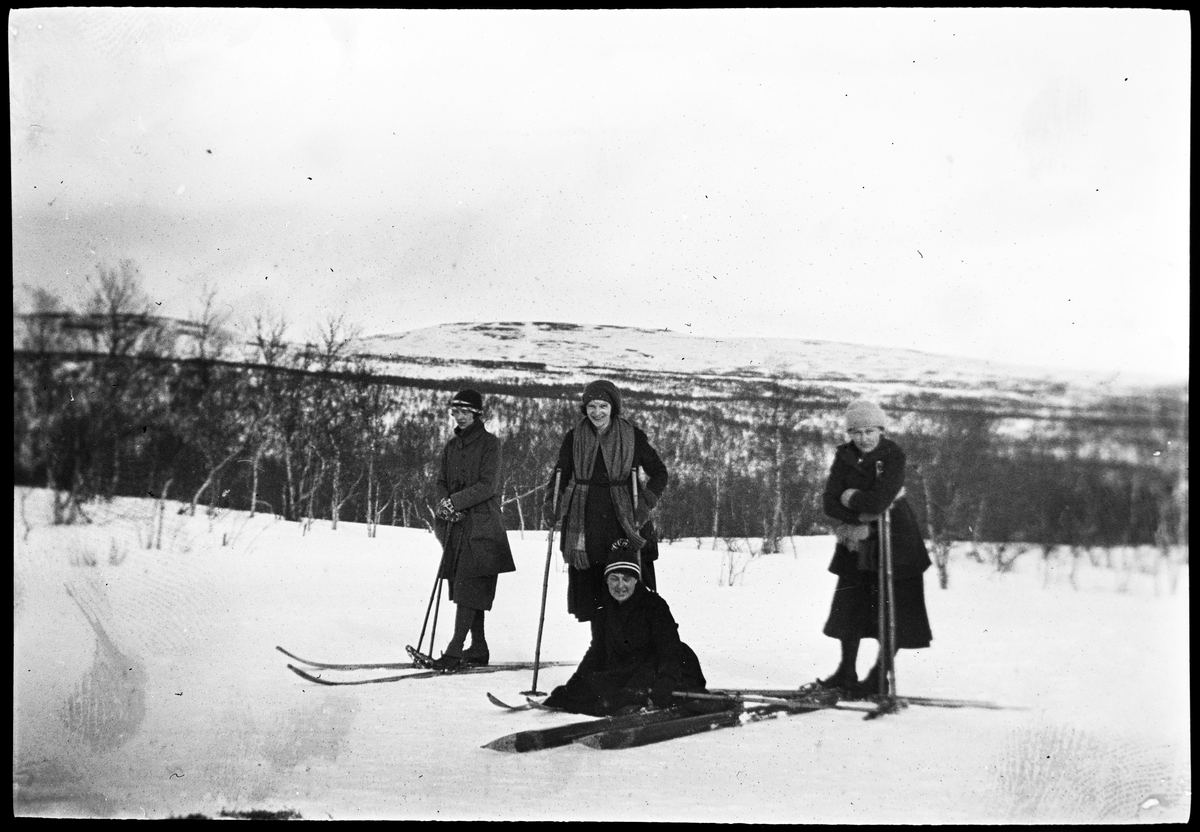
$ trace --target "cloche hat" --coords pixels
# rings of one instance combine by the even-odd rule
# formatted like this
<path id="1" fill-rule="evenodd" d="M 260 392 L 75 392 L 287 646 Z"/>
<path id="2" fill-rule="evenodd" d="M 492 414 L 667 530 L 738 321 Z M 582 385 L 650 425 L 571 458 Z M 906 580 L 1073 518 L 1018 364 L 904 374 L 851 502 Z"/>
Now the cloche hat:
<path id="1" fill-rule="evenodd" d="M 466 389 L 456 394 L 450 403 L 450 408 L 454 408 L 461 407 L 472 411 L 477 414 L 481 414 L 483 410 L 483 403 L 482 396 L 478 391 L 471 389 Z"/>

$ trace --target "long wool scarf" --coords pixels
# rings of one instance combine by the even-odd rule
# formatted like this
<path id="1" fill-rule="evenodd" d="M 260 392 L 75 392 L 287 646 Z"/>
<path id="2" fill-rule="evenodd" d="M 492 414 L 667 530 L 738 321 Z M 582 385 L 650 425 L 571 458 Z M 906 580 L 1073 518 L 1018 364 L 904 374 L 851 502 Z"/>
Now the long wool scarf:
<path id="1" fill-rule="evenodd" d="M 586 417 L 575 427 L 572 452 L 574 474 L 566 489 L 559 510 L 560 519 L 566 517 L 565 532 L 566 552 L 586 552 L 585 512 L 597 450 L 602 454 L 608 474 L 610 492 L 621 526 L 629 540 L 638 551 L 647 543 L 640 535 L 635 525 L 631 491 L 627 486 L 634 461 L 635 439 L 634 429 L 631 423 L 620 417 L 615 418 L 606 432 L 599 436 Z"/>

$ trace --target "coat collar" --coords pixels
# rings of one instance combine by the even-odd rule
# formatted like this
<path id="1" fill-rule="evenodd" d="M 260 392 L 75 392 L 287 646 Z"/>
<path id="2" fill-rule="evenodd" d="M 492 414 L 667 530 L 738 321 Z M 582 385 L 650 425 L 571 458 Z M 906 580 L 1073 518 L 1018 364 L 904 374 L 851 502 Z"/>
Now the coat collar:
<path id="1" fill-rule="evenodd" d="M 862 454 L 851 440 L 837 447 L 837 455 L 850 464 L 855 466 L 872 463 L 876 460 L 884 458 L 895 444 L 888 437 L 883 436 L 876 448 L 867 454 Z"/>

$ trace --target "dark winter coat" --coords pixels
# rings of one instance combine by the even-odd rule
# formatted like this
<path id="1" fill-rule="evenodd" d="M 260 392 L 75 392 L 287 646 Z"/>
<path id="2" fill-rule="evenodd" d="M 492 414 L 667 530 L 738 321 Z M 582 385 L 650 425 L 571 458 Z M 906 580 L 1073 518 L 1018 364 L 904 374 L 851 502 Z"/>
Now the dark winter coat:
<path id="1" fill-rule="evenodd" d="M 456 511 L 464 514 L 462 522 L 450 526 L 451 538 L 447 541 L 447 523 L 440 519 L 435 522 L 435 530 L 448 555 L 443 560 L 441 576 L 448 580 L 460 580 L 516 571 L 506 532 L 502 524 L 499 498 L 496 492 L 501 470 L 501 447 L 497 437 L 488 432 L 480 420 L 476 419 L 469 427 L 455 429 L 455 437 L 448 442 L 443 452 L 441 470 L 437 483 L 438 501 L 448 496 Z"/>
<path id="2" fill-rule="evenodd" d="M 604 565 L 613 542 L 624 537 L 609 488 L 623 488 L 632 492 L 632 483 L 628 480 L 608 486 L 608 474 L 602 454 L 598 450 L 585 509 L 585 537 L 589 560 L 595 565 Z M 647 484 L 638 493 L 640 519 L 647 518 L 639 533 L 648 541 L 640 552 L 643 562 L 656 560 L 658 553 L 657 539 L 652 521 L 648 519 L 649 512 L 657 503 L 668 483 L 669 475 L 668 470 L 642 430 L 634 425 L 634 470 L 640 467 L 649 477 Z M 558 500 L 561 509 L 562 495 L 574 476 L 573 451 L 575 429 L 595 430 L 588 422 L 582 426 L 568 431 L 561 446 L 557 466 L 560 473 Z M 564 551 L 568 536 L 564 518 L 559 541 L 560 551 Z M 552 473 L 546 493 L 553 496 L 554 479 Z"/>
<path id="3" fill-rule="evenodd" d="M 633 594 L 622 604 L 609 595 L 591 620 L 591 645 L 567 685 L 554 689 L 546 704 L 581 713 L 604 715 L 629 705 L 645 705 L 648 700 L 659 705 L 670 704 L 672 691 L 703 691 L 707 684 L 695 653 L 679 638 L 677 625 L 665 600 L 646 589 L 639 580 Z"/>
<path id="4" fill-rule="evenodd" d="M 898 579 L 921 575 L 931 564 L 921 529 L 914 511 L 903 496 L 897 497 L 904 485 L 906 458 L 900 446 L 883 436 L 876 448 L 864 456 L 851 441 L 838 447 L 823 491 L 823 508 L 826 515 L 840 523 L 857 524 L 863 515 L 878 515 L 891 505 L 893 568 L 893 576 Z M 859 555 L 839 542 L 829 568 L 835 574 L 847 576 L 859 570 Z M 864 543 L 877 552 L 877 524 L 871 523 L 871 535 Z M 846 489 L 858 489 L 851 499 L 849 509 L 841 504 L 840 497 Z"/>
<path id="5" fill-rule="evenodd" d="M 679 637 L 677 624 L 666 601 L 660 596 L 647 590 L 639 580 L 631 597 L 621 604 L 609 594 L 591 623 L 591 643 L 576 671 L 580 673 L 648 667 L 656 677 L 679 678 L 686 658 L 686 651 L 690 651 Z"/>

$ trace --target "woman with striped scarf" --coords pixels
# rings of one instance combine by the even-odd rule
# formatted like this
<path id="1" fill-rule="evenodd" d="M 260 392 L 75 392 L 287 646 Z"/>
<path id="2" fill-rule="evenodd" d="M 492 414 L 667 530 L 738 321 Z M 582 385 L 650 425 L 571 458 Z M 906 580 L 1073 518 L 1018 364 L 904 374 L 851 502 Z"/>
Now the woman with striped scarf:
<path id="1" fill-rule="evenodd" d="M 545 510 L 549 523 L 562 522 L 560 548 L 569 567 L 568 611 L 581 621 L 591 621 L 607 593 L 604 570 L 613 543 L 621 538 L 630 541 L 640 564 L 642 584 L 652 592 L 656 587 L 653 564 L 657 556 L 657 542 L 650 515 L 668 482 L 668 471 L 644 432 L 623 417 L 621 394 L 612 381 L 601 380 L 590 383 L 583 392 L 580 422 L 564 437 L 557 464 L 559 493 L 555 502 L 553 473 L 548 486 Z M 639 468 L 649 477 L 644 486 L 636 474 Z"/>

